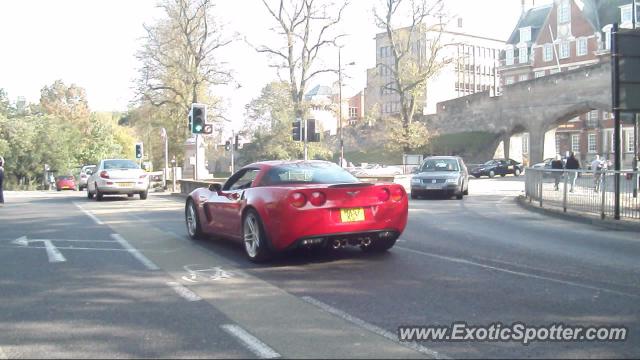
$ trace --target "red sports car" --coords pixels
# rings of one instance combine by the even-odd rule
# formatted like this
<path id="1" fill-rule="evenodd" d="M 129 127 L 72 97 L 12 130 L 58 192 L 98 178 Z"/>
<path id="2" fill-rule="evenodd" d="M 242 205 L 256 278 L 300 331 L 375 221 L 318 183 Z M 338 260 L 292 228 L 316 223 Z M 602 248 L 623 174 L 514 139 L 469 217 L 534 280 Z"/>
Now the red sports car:
<path id="1" fill-rule="evenodd" d="M 213 184 L 208 188 L 199 188 L 190 193 L 186 201 L 185 215 L 188 234 L 193 239 L 203 238 L 207 235 L 215 235 L 242 241 L 248 258 L 256 262 L 267 260 L 272 254 L 299 247 L 323 247 L 337 249 L 348 245 L 359 246 L 365 251 L 384 251 L 391 248 L 406 226 L 408 214 L 407 194 L 401 185 L 389 183 L 364 183 L 334 163 L 322 161 L 269 161 L 247 165 L 231 176 L 224 185 Z"/>
<path id="2" fill-rule="evenodd" d="M 76 190 L 76 186 L 75 177 L 70 175 L 68 176 L 58 176 L 56 179 L 56 183 L 55 183 L 57 191 L 60 191 L 64 189 L 72 190 Z"/>

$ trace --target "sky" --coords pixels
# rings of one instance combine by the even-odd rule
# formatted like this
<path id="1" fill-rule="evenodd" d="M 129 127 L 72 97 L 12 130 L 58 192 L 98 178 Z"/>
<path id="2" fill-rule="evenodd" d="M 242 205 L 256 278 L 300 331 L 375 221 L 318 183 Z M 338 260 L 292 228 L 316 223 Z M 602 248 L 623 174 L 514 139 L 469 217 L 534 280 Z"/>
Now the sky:
<path id="1" fill-rule="evenodd" d="M 133 86 L 138 67 L 135 53 L 141 47 L 144 34 L 143 24 L 150 24 L 163 15 L 153 0 L 0 0 L 0 33 L 2 37 L 2 51 L 0 57 L 0 87 L 6 90 L 12 100 L 23 95 L 29 102 L 38 102 L 42 87 L 60 78 L 67 84 L 73 83 L 86 89 L 90 108 L 95 111 L 107 111 L 126 110 L 129 103 L 135 97 Z M 259 94 L 262 87 L 270 81 L 278 79 L 276 71 L 270 67 L 267 57 L 257 53 L 249 44 L 263 44 L 274 40 L 268 29 L 275 25 L 260 0 L 216 0 L 216 16 L 228 34 L 236 34 L 247 41 L 237 41 L 220 53 L 220 58 L 234 74 L 234 86 L 212 90 L 222 95 L 227 108 L 225 116 L 237 122 L 244 117 L 244 106 Z M 341 30 L 350 35 L 343 40 L 342 57 L 343 64 L 354 62 L 352 66 L 344 67 L 343 96 L 353 95 L 366 86 L 366 69 L 375 66 L 375 43 L 373 39 L 378 30 L 374 25 L 372 9 L 377 0 L 352 0 L 346 11 Z M 521 0 L 444 0 L 449 12 L 462 17 L 467 32 L 503 40 L 508 38 L 521 12 Z M 337 49 L 330 49 L 321 55 L 323 63 L 337 67 Z M 310 86 L 308 90 L 317 83 L 330 86 L 335 80 L 328 74 Z M 535 0 L 536 6 L 552 0 Z"/>

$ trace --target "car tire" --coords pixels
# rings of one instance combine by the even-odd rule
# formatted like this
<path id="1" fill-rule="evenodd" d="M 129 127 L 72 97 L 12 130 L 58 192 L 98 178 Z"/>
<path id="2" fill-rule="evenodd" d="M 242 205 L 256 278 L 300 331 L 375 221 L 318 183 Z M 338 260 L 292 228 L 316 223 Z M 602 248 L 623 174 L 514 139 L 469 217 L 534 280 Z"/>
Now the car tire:
<path id="1" fill-rule="evenodd" d="M 252 209 L 248 209 L 243 217 L 242 224 L 243 243 L 246 255 L 251 262 L 258 263 L 268 260 L 271 256 L 267 242 L 267 236 L 258 213 Z"/>
<path id="2" fill-rule="evenodd" d="M 192 199 L 190 197 L 187 201 L 185 208 L 185 224 L 187 229 L 187 233 L 189 237 L 193 240 L 202 240 L 205 236 L 202 230 L 200 221 L 196 206 Z"/>
<path id="3" fill-rule="evenodd" d="M 99 190 L 96 183 L 95 188 L 95 192 L 96 200 L 98 201 L 102 201 L 104 198 L 104 196 Z"/>
<path id="4" fill-rule="evenodd" d="M 456 199 L 458 200 L 462 200 L 464 196 L 464 193 L 460 192 L 462 193 L 456 194 Z"/>
<path id="5" fill-rule="evenodd" d="M 520 174 L 520 169 L 515 169 L 514 174 L 514 176 L 518 177 Z"/>
<path id="6" fill-rule="evenodd" d="M 361 247 L 362 251 L 366 252 L 381 253 L 386 251 L 390 249 L 395 245 L 397 238 L 398 237 L 393 237 L 395 238 L 383 239 L 378 239 L 374 241 L 373 241 L 371 245 L 366 247 Z"/>
<path id="7" fill-rule="evenodd" d="M 490 173 L 488 174 L 489 178 L 491 178 L 495 177 L 495 171 L 492 170 L 488 172 Z"/>
<path id="8" fill-rule="evenodd" d="M 127 194 L 128 199 L 129 198 L 131 198 L 135 195 L 133 194 Z"/>
<path id="9" fill-rule="evenodd" d="M 469 194 L 469 192 L 468 187 L 463 191 L 463 195 L 468 196 Z"/>
<path id="10" fill-rule="evenodd" d="M 472 175 L 476 178 L 480 178 L 480 175 Z"/>
<path id="11" fill-rule="evenodd" d="M 138 195 L 140 195 L 140 200 L 146 200 L 148 196 L 148 190 L 143 192 L 142 192 Z"/>
<path id="12" fill-rule="evenodd" d="M 410 197 L 412 198 L 410 199 L 416 200 L 414 199 L 419 199 L 419 195 L 413 193 L 411 193 Z"/>
<path id="13" fill-rule="evenodd" d="M 94 194 L 90 192 L 88 188 L 87 189 L 87 198 L 89 199 L 93 199 L 94 195 Z"/>
<path id="14" fill-rule="evenodd" d="M 506 174 L 502 174 L 499 176 L 504 177 L 506 176 Z"/>

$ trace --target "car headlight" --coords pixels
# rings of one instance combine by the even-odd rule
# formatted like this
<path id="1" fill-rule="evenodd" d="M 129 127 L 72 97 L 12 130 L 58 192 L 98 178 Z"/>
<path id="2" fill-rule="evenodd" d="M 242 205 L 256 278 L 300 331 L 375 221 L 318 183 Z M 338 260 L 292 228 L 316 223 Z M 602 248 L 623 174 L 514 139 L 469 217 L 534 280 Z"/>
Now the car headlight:
<path id="1" fill-rule="evenodd" d="M 456 178 L 448 178 L 447 180 L 446 178 L 446 183 L 456 184 L 458 183 L 458 179 Z"/>
<path id="2" fill-rule="evenodd" d="M 417 184 L 421 183 L 421 179 L 419 178 L 412 178 L 411 181 L 412 184 Z"/>

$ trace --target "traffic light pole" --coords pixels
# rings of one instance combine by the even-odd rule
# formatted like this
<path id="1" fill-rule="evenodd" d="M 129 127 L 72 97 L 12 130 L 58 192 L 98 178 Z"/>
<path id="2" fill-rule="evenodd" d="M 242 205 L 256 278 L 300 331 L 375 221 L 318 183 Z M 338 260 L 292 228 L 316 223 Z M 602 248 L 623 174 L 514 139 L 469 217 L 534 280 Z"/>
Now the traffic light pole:
<path id="1" fill-rule="evenodd" d="M 194 180 L 198 181 L 198 162 L 199 138 L 199 134 L 195 134 L 195 159 L 194 176 Z"/>
<path id="2" fill-rule="evenodd" d="M 308 159 L 308 153 L 307 134 L 307 130 L 308 126 L 307 119 L 302 119 L 301 126 L 303 126 L 302 135 L 304 143 L 303 147 L 304 151 L 304 160 L 307 161 Z"/>

